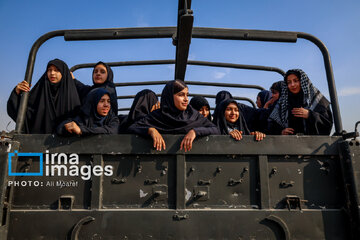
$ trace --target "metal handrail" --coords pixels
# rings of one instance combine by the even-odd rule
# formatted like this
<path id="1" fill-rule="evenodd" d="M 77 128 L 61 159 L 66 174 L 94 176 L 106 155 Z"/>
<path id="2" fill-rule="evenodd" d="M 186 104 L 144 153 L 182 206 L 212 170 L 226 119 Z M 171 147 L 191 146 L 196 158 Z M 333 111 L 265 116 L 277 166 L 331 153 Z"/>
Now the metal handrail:
<path id="1" fill-rule="evenodd" d="M 190 60 L 186 63 L 189 65 L 207 66 L 218 67 L 229 68 L 240 69 L 255 70 L 278 72 L 282 77 L 286 74 L 281 68 L 257 65 L 238 64 L 232 63 L 213 62 L 207 61 L 200 61 Z M 175 64 L 175 60 L 145 60 L 141 61 L 131 61 L 109 62 L 105 63 L 112 67 L 124 66 L 128 66 L 149 65 L 174 64 Z M 73 72 L 79 69 L 90 68 L 94 67 L 97 63 L 85 63 L 83 64 L 78 64 L 71 67 L 69 70 Z"/>
<path id="2" fill-rule="evenodd" d="M 264 88 L 258 85 L 239 84 L 227 83 L 206 82 L 195 81 L 185 81 L 187 85 L 193 85 L 210 86 L 225 87 L 244 88 L 252 88 L 260 90 L 264 90 Z M 162 85 L 167 83 L 169 81 L 149 81 L 145 82 L 131 82 L 115 83 L 114 85 L 117 87 L 136 86 L 151 85 Z"/>
<path id="3" fill-rule="evenodd" d="M 250 103 L 255 109 L 256 107 L 256 106 L 254 102 L 249 98 L 245 97 L 233 96 L 233 99 L 238 100 L 246 101 Z M 191 93 L 188 95 L 193 97 L 196 96 L 201 96 L 207 98 L 216 98 L 216 95 L 206 94 L 195 94 Z M 117 99 L 130 99 L 135 98 L 136 95 L 123 95 L 121 96 L 117 96 Z M 121 111 L 130 110 L 130 108 L 122 108 L 122 110 L 117 109 L 119 110 L 117 111 Z M 157 97 L 161 97 L 161 94 L 156 94 Z M 212 107 L 211 109 L 213 109 Z"/>

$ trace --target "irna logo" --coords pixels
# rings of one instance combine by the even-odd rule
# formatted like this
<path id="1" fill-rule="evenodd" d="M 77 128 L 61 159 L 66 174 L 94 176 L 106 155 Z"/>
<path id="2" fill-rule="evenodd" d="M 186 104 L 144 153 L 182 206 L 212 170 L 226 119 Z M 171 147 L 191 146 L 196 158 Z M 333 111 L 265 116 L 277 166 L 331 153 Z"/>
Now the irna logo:
<path id="1" fill-rule="evenodd" d="M 84 180 L 89 180 L 92 175 L 97 176 L 105 175 L 106 176 L 113 176 L 113 166 L 109 165 L 102 166 L 100 165 L 79 165 L 79 158 L 78 154 L 74 153 L 70 154 L 60 153 L 51 153 L 51 155 L 47 149 L 45 155 L 45 161 L 42 153 L 18 153 L 18 151 L 14 151 L 14 153 L 8 153 L 8 175 L 11 176 L 76 176 L 80 176 Z M 14 162 L 13 160 L 15 156 L 20 157 L 35 157 L 39 158 L 39 165 L 40 167 L 38 172 L 12 172 Z"/>
<path id="2" fill-rule="evenodd" d="M 43 153 L 17 153 L 19 152 L 15 150 L 14 153 L 8 153 L 8 175 L 11 176 L 43 176 Z M 12 172 L 13 160 L 12 162 L 13 157 L 17 157 L 15 156 L 22 157 L 38 157 L 40 166 L 39 172 Z"/>

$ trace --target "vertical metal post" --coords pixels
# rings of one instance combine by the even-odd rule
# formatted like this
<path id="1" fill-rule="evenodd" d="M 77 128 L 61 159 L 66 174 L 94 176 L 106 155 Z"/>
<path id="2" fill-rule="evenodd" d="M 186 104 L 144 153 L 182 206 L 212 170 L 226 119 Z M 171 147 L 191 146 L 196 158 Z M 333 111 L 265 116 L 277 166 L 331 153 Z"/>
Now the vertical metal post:
<path id="1" fill-rule="evenodd" d="M 268 158 L 266 155 L 259 155 L 258 160 L 259 175 L 260 189 L 260 208 L 263 209 L 269 209 L 270 207 L 270 200 L 269 185 Z"/>
<path id="2" fill-rule="evenodd" d="M 177 33 L 174 42 L 176 46 L 175 72 L 175 79 L 185 80 L 185 75 L 187 64 L 188 59 L 189 51 L 192 35 L 193 22 L 194 18 L 192 14 L 191 5 L 191 0 L 179 0 L 178 18 L 177 29 Z"/>
<path id="3" fill-rule="evenodd" d="M 336 135 L 340 135 L 343 130 L 341 116 L 340 112 L 339 107 L 335 83 L 332 66 L 331 63 L 330 55 L 326 46 L 317 38 L 316 37 L 306 33 L 298 33 L 298 38 L 302 38 L 310 41 L 314 43 L 321 51 L 323 56 L 326 73 L 329 91 L 333 114 L 335 127 L 335 133 Z"/>
<path id="4" fill-rule="evenodd" d="M 338 143 L 339 152 L 340 154 L 340 163 L 343 180 L 345 196 L 345 211 L 347 215 L 349 222 L 350 233 L 351 239 L 357 239 L 360 235 L 360 221 L 359 198 L 357 188 L 356 186 L 358 182 L 358 176 L 356 176 L 357 171 L 354 165 L 355 162 L 353 158 L 357 154 L 350 150 L 349 143 L 345 140 L 343 140 Z"/>
<path id="5" fill-rule="evenodd" d="M 185 193 L 186 177 L 185 168 L 186 170 L 185 159 L 185 155 L 183 154 L 177 154 L 176 159 L 176 209 L 185 209 Z"/>
<path id="6" fill-rule="evenodd" d="M 102 175 L 98 177 L 96 176 L 92 176 L 91 181 L 91 209 L 100 209 L 102 205 L 102 198 L 103 188 L 102 190 L 103 184 L 103 173 Z M 97 155 L 93 155 L 93 164 L 94 166 L 99 165 L 103 167 L 101 168 L 104 168 L 104 164 L 103 157 L 101 154 L 95 154 Z"/>
<path id="7" fill-rule="evenodd" d="M 8 176 L 8 152 L 14 152 L 15 150 L 19 150 L 20 146 L 19 142 L 13 141 L 9 142 L 5 140 L 6 141 L 1 141 L 1 148 L 0 159 L 3 159 L 0 162 L 0 239 L 7 239 L 8 235 L 9 223 L 9 219 L 11 207 L 13 192 L 13 187 L 8 186 L 9 181 L 14 182 L 16 176 Z M 17 162 L 18 158 L 17 156 L 12 158 L 12 171 L 16 173 Z M 4 148 L 11 148 L 5 150 Z"/>

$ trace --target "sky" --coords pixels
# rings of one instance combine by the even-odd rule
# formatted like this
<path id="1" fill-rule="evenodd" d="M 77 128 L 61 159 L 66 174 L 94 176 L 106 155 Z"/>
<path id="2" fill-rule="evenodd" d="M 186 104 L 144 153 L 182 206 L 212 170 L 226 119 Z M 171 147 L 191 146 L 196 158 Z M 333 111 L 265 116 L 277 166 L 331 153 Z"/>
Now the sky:
<path id="1" fill-rule="evenodd" d="M 194 27 L 205 27 L 249 29 L 306 32 L 319 38 L 327 47 L 331 56 L 343 127 L 348 132 L 354 130 L 355 122 L 360 120 L 360 78 L 358 73 L 360 52 L 360 1 L 309 0 L 297 1 L 282 0 L 262 1 L 227 0 L 223 1 L 207 0 L 192 0 L 192 8 L 194 15 Z M 29 52 L 34 42 L 42 35 L 51 31 L 67 29 L 80 29 L 176 26 L 178 0 L 160 0 L 156 1 L 142 0 L 122 1 L 118 0 L 102 1 L 83 0 L 71 1 L 50 1 L 0 0 L 0 70 L 1 74 L 0 103 L 0 130 L 10 131 L 15 128 L 15 124 L 8 116 L 6 110 L 7 100 L 13 88 L 24 79 Z M 200 39 L 192 39 L 189 56 L 190 60 L 222 62 L 271 66 L 286 70 L 294 68 L 304 69 L 314 85 L 329 99 L 324 64 L 320 50 L 310 42 L 300 39 L 295 43 L 279 43 Z M 171 39 L 147 39 L 125 40 L 85 41 L 66 42 L 63 37 L 56 37 L 44 43 L 38 51 L 33 76 L 33 86 L 45 71 L 47 62 L 55 58 L 63 59 L 70 67 L 80 63 L 171 59 L 175 58 L 175 49 Z M 268 89 L 272 83 L 283 79 L 278 73 L 236 69 L 195 66 L 188 66 L 185 81 L 199 81 L 256 84 Z M 158 66 L 130 66 L 113 68 L 115 82 L 170 80 L 174 79 L 174 65 L 160 65 Z M 145 86 L 143 87 L 125 87 L 117 88 L 118 95 L 133 95 L 144 88 L 149 88 L 160 94 L 163 86 Z M 190 86 L 189 93 L 199 93 L 214 94 L 227 88 Z M 230 92 L 237 96 L 249 97 L 255 101 L 258 90 L 228 88 Z M 86 84 L 91 84 L 91 69 L 82 69 L 74 72 L 75 77 Z M 119 107 L 129 107 L 132 100 L 119 100 Z M 210 105 L 214 105 L 213 99 L 209 99 Z"/>

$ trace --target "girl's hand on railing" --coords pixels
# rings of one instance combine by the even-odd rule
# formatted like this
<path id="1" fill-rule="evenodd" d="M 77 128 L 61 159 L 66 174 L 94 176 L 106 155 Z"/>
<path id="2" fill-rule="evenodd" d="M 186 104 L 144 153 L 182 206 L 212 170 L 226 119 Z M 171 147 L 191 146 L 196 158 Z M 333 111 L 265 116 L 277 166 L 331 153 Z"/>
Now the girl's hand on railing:
<path id="1" fill-rule="evenodd" d="M 15 90 L 18 96 L 21 92 L 28 92 L 30 91 L 30 87 L 28 83 L 29 82 L 27 82 L 24 80 L 18 84 L 17 85 Z"/>
<path id="2" fill-rule="evenodd" d="M 165 142 L 161 134 L 154 128 L 149 128 L 148 130 L 148 134 L 152 137 L 153 141 L 153 147 L 157 149 L 155 150 L 161 151 L 163 147 L 164 151 L 166 148 Z"/>
<path id="3" fill-rule="evenodd" d="M 263 133 L 258 131 L 254 131 L 256 132 L 251 132 L 250 135 L 254 135 L 255 136 L 255 140 L 258 141 L 262 141 L 266 136 L 267 135 Z"/>
<path id="4" fill-rule="evenodd" d="M 74 133 L 78 135 L 81 135 L 82 133 L 82 132 L 79 126 L 73 121 L 72 122 L 66 123 L 64 126 L 66 130 L 70 133 Z"/>
<path id="5" fill-rule="evenodd" d="M 242 133 L 244 132 L 234 129 L 236 130 L 231 131 L 230 134 L 232 137 L 238 141 L 242 139 Z"/>
<path id="6" fill-rule="evenodd" d="M 195 138 L 196 138 L 196 134 L 194 130 L 192 128 L 185 136 L 182 141 L 180 146 L 180 150 L 184 149 L 185 151 L 186 152 L 191 150 L 192 148 L 192 144 Z"/>

